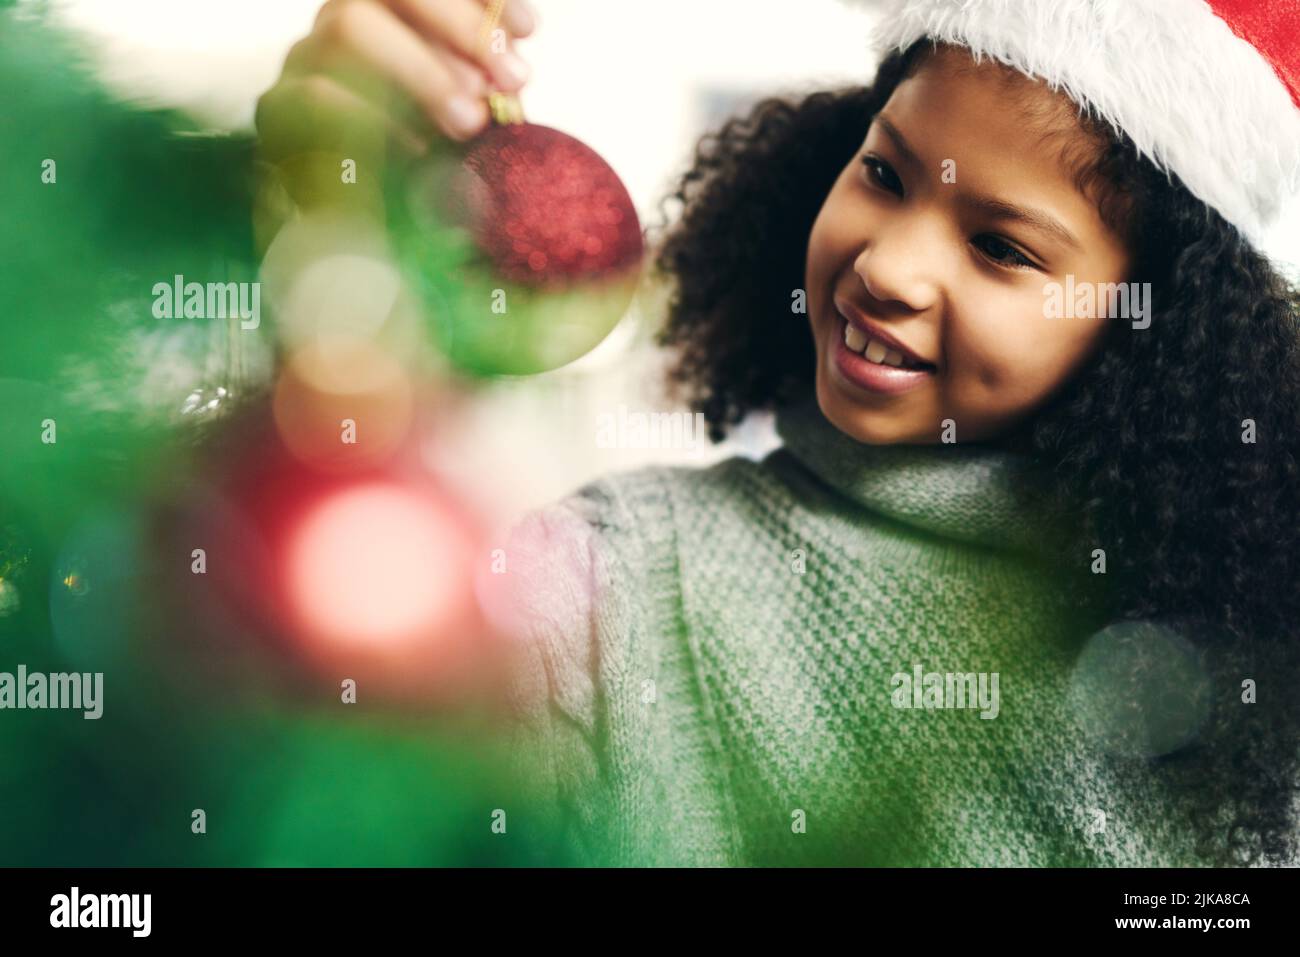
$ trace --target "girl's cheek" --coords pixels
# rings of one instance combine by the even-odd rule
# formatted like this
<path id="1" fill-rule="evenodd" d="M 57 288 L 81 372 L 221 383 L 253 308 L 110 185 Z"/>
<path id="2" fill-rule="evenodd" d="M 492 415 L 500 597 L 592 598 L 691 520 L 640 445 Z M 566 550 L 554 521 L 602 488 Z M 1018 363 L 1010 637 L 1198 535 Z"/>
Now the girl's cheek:
<path id="1" fill-rule="evenodd" d="M 806 280 L 810 305 L 817 298 L 822 296 L 832 273 L 835 250 L 834 238 L 835 234 L 835 211 L 830 200 L 823 206 L 814 222 L 809 238 L 806 271 Z"/>
<path id="2" fill-rule="evenodd" d="M 814 223 L 809 238 L 807 261 L 805 273 L 810 318 L 815 322 L 824 318 L 830 309 L 829 298 L 837 278 L 850 271 L 861 247 L 860 219 L 854 216 L 850 203 L 846 204 L 833 191 Z"/>
<path id="3" fill-rule="evenodd" d="M 959 437 L 966 430 L 967 437 L 984 437 L 999 430 L 1006 420 L 1033 407 L 1039 394 L 1038 384 L 1030 379 L 1017 376 L 1012 369 L 989 363 L 979 363 L 960 371 L 944 384 L 943 416 L 956 420 Z"/>
<path id="4" fill-rule="evenodd" d="M 1003 320 L 1004 310 L 1012 304 L 990 299 L 985 290 L 967 290 L 980 300 L 975 304 L 956 301 L 948 315 L 944 351 L 949 377 L 955 384 L 978 385 L 992 389 L 1004 383 L 1014 364 L 1015 324 Z M 968 305 L 976 305 L 975 309 L 963 308 Z"/>
<path id="5" fill-rule="evenodd" d="M 1022 322 L 1006 319 L 1022 314 L 1024 309 L 1011 302 L 992 302 L 993 310 L 977 317 L 956 317 L 951 320 L 946 350 L 947 368 L 946 378 L 950 397 L 971 407 L 1017 409 L 1041 390 L 1044 378 L 1055 365 L 1055 358 L 1031 329 L 1034 318 L 1029 316 Z"/>
<path id="6" fill-rule="evenodd" d="M 828 273 L 832 274 L 839 268 L 850 268 L 869 236 L 868 224 L 873 221 L 874 211 L 870 202 L 854 188 L 850 169 L 846 168 L 835 183 L 821 209 L 814 225 L 813 235 L 824 255 L 824 262 L 829 265 Z"/>
<path id="7" fill-rule="evenodd" d="M 1000 417 L 1030 412 L 1048 398 L 1067 378 L 1079 353 L 1079 345 L 1072 336 L 1051 335 L 1051 328 L 1034 324 L 1050 322 L 1040 317 L 1028 317 L 1023 325 L 1008 329 L 993 327 L 976 337 L 958 337 L 954 342 L 947 387 L 949 400 L 959 421 L 963 410 L 969 415 L 995 421 Z"/>

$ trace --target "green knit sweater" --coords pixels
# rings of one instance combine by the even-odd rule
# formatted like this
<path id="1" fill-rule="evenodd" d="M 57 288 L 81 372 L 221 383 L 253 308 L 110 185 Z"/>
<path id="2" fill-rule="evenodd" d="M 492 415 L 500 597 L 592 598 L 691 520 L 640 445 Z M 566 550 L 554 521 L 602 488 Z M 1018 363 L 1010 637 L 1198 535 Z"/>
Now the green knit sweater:
<path id="1" fill-rule="evenodd" d="M 810 399 L 776 414 L 783 445 L 760 462 L 738 456 L 707 468 L 652 466 L 600 479 L 518 523 L 506 553 L 523 626 L 511 694 L 519 717 L 516 753 L 543 798 L 515 826 L 560 839 L 545 846 L 546 860 L 603 865 L 720 865 L 831 864 L 950 866 L 1195 866 L 1190 828 L 1155 769 L 1138 756 L 1118 757 L 1080 726 L 1076 669 L 1085 640 L 1102 622 L 1073 620 L 1060 598 L 1062 567 L 1052 561 L 1054 535 L 1016 493 L 1028 479 L 1023 459 L 986 446 L 865 446 L 836 430 Z M 981 702 L 978 683 L 909 688 L 917 673 L 985 675 Z M 1091 549 L 1080 544 L 1078 562 L 1087 569 Z"/>

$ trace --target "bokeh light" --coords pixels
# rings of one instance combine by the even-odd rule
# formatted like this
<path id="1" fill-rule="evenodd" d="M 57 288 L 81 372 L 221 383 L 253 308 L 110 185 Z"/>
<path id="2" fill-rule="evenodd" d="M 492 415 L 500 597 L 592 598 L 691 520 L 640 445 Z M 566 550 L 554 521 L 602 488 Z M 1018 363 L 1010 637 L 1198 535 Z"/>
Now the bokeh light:
<path id="1" fill-rule="evenodd" d="M 298 350 L 285 366 L 276 387 L 273 403 L 275 421 L 284 445 L 302 462 L 330 472 L 352 471 L 380 464 L 397 450 L 411 427 L 414 406 L 413 387 L 404 369 L 385 349 L 360 339 L 321 339 Z"/>
<path id="2" fill-rule="evenodd" d="M 1176 751 L 1195 739 L 1208 717 L 1212 702 L 1212 685 L 1208 670 L 1193 644 L 1174 628 L 1148 620 L 1118 622 L 1089 636 L 1076 661 L 1068 689 L 1068 706 L 1087 735 L 1101 747 L 1114 754 L 1147 759 Z"/>
<path id="3" fill-rule="evenodd" d="M 297 620 L 311 639 L 332 645 L 395 649 L 433 639 L 454 620 L 467 592 L 465 536 L 431 500 L 396 484 L 377 482 L 334 493 L 308 514 L 293 538 L 289 558 L 289 594 Z"/>

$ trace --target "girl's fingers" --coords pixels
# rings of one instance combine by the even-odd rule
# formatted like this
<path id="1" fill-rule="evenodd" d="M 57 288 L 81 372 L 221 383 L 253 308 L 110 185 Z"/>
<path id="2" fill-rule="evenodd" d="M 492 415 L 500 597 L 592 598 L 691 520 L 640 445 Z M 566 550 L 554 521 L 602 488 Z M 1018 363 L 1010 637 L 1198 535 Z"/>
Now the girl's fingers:
<path id="1" fill-rule="evenodd" d="M 341 149 L 353 143 L 358 135 L 364 137 L 383 136 L 413 154 L 425 153 L 428 145 L 416 132 L 399 122 L 387 111 L 335 80 L 321 73 L 287 79 L 274 87 L 258 100 L 256 111 L 256 124 L 264 157 L 272 161 L 314 149 Z"/>
<path id="2" fill-rule="evenodd" d="M 447 64 L 460 89 L 468 95 L 476 98 L 485 99 L 489 92 L 489 84 L 488 79 L 482 70 L 474 64 L 458 55 L 449 53 L 446 56 Z"/>
<path id="3" fill-rule="evenodd" d="M 537 21 L 535 12 L 525 0 L 507 0 L 502 13 L 502 25 L 516 38 L 528 37 L 536 29 Z M 486 8 L 493 0 L 482 0 Z"/>
<path id="4" fill-rule="evenodd" d="M 499 89 L 509 92 L 517 91 L 525 84 L 530 74 L 529 68 L 508 42 L 499 43 L 489 35 L 485 45 L 481 33 L 485 20 L 484 0 L 390 0 L 398 12 L 421 34 L 440 43 L 486 71 Z"/>
<path id="5" fill-rule="evenodd" d="M 446 51 L 435 51 L 404 22 L 384 7 L 369 0 L 335 0 L 323 10 L 312 37 L 292 50 L 285 68 L 303 72 L 326 71 L 352 77 L 347 85 L 366 91 L 368 78 L 376 77 L 407 95 L 445 134 L 456 140 L 467 139 L 482 130 L 489 120 L 486 102 L 463 89 L 452 70 Z"/>

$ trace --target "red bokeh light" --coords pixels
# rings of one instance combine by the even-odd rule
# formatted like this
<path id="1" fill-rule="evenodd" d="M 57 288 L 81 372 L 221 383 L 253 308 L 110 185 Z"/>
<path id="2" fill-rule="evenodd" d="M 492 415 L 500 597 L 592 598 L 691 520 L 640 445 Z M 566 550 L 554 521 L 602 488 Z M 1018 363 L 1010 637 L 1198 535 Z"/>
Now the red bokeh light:
<path id="1" fill-rule="evenodd" d="M 330 494 L 307 513 L 293 534 L 288 553 L 288 595 L 293 614 L 308 638 L 341 648 L 356 647 L 387 651 L 435 639 L 457 616 L 469 586 L 466 573 L 468 563 L 467 544 L 459 528 L 430 499 L 396 484 L 374 482 Z"/>

